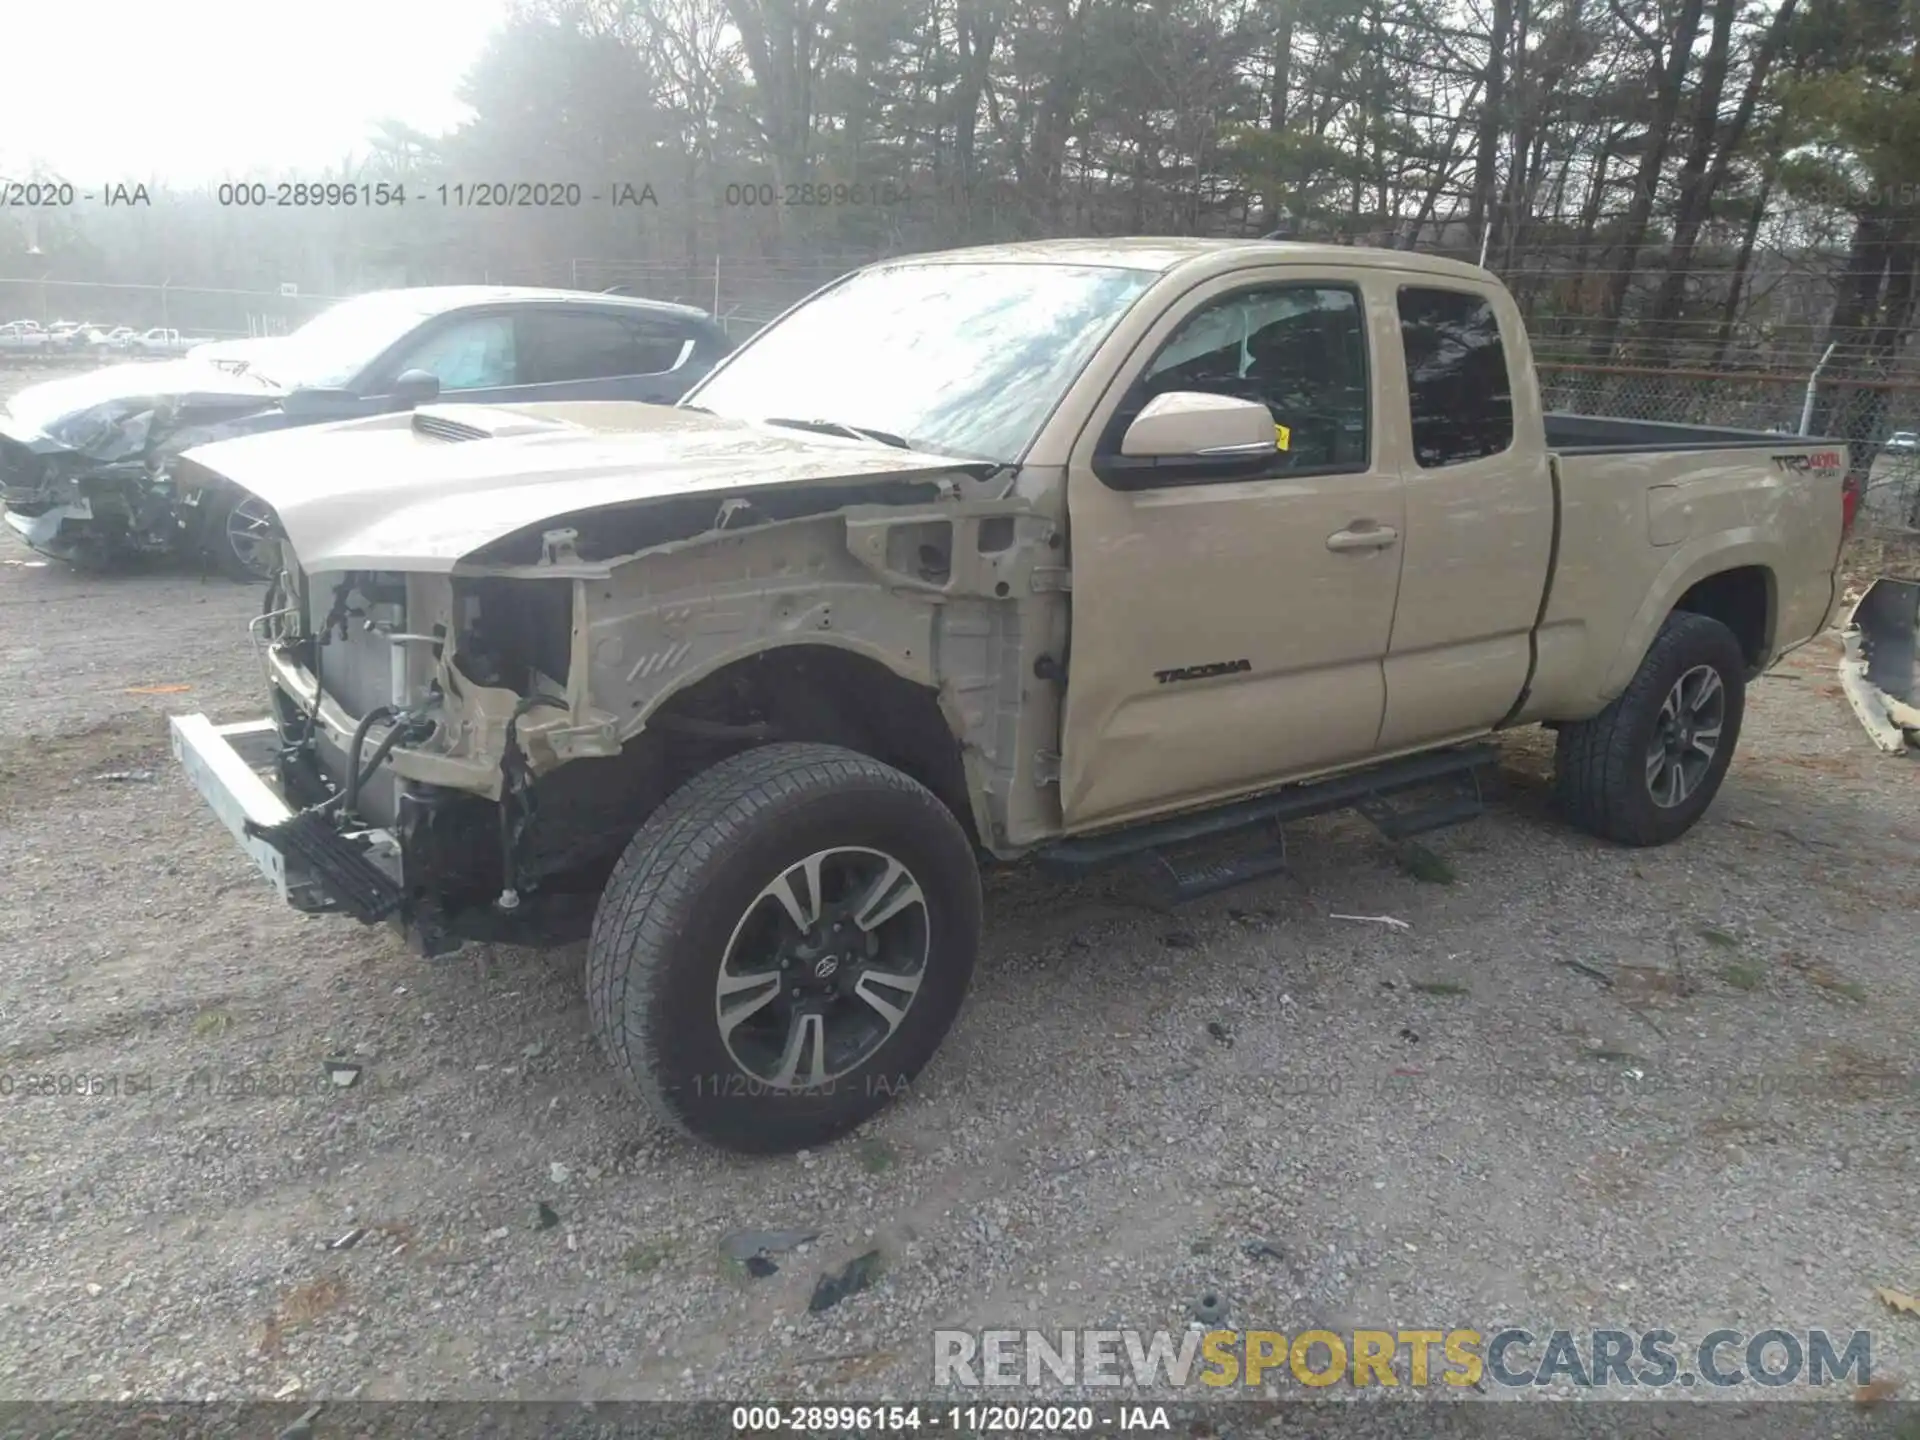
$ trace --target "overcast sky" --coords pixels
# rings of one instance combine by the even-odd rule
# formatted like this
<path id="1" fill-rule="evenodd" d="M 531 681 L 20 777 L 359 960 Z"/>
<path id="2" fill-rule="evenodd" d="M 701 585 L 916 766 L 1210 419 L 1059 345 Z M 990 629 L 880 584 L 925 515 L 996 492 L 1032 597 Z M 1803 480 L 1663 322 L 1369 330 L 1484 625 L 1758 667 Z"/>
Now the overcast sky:
<path id="1" fill-rule="evenodd" d="M 505 9 L 505 0 L 122 0 L 0 0 L 8 61 L 0 85 L 0 176 L 22 179 L 37 161 L 86 186 L 150 180 L 193 186 L 260 170 L 314 173 L 364 149 L 372 122 L 395 117 L 433 134 L 465 118 L 454 89 Z"/>

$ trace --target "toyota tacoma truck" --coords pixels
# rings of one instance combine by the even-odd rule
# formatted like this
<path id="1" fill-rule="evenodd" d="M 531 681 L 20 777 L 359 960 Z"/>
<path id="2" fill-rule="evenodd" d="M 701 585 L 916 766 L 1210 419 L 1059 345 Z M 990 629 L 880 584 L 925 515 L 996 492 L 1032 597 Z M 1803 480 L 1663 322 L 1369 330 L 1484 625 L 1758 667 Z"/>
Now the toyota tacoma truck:
<path id="1" fill-rule="evenodd" d="M 254 627 L 270 683 L 270 713 L 237 726 L 176 716 L 173 747 L 202 795 L 289 904 L 397 926 L 428 956 L 476 941 L 555 943 L 584 937 L 591 1022 L 620 1076 L 661 1120 L 720 1147 L 780 1152 L 831 1140 L 878 1110 L 927 1064 L 963 1002 L 981 929 L 981 865 L 1030 857 L 1075 867 L 1130 859 L 1165 877 L 1174 899 L 1276 869 L 1280 821 L 1353 806 L 1400 834 L 1471 815 L 1493 734 L 1525 725 L 1557 729 L 1558 800 L 1568 822 L 1625 846 L 1683 836 L 1715 797 L 1739 737 L 1746 683 L 1827 624 L 1854 494 L 1842 445 L 1758 433 L 1545 414 L 1516 304 L 1486 270 L 1408 253 L 1287 243 L 1141 239 L 1021 243 L 892 261 L 850 274 L 801 303 L 731 356 L 676 406 L 599 403 L 436 406 L 199 447 L 181 468 L 243 487 L 271 512 L 280 562 Z"/>

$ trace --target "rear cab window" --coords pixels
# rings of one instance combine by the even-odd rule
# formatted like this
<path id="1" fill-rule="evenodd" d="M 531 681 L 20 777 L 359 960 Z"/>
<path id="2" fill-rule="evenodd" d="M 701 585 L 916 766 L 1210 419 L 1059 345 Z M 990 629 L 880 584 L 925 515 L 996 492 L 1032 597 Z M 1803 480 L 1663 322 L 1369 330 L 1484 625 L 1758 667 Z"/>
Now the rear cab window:
<path id="1" fill-rule="evenodd" d="M 1398 310 L 1407 372 L 1413 449 L 1420 468 L 1438 468 L 1498 455 L 1511 448 L 1514 438 L 1513 401 L 1510 374 L 1496 313 L 1487 297 L 1472 292 L 1435 287 L 1405 286 L 1398 291 Z"/>

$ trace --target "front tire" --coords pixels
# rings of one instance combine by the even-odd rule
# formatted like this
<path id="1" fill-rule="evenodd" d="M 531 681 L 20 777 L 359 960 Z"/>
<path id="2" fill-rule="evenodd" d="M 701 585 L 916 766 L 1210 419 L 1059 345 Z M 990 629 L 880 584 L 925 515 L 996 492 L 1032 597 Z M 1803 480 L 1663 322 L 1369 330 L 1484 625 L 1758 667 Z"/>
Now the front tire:
<path id="1" fill-rule="evenodd" d="M 1561 727 L 1556 750 L 1556 792 L 1563 813 L 1575 826 L 1616 843 L 1641 847 L 1665 844 L 1688 832 L 1711 802 L 1723 779 L 1736 746 L 1743 717 L 1746 660 L 1733 633 L 1716 619 L 1688 612 L 1669 614 L 1626 690 L 1594 718 Z"/>
<path id="2" fill-rule="evenodd" d="M 662 1122 L 692 1137 L 741 1153 L 783 1153 L 833 1140 L 867 1119 L 910 1085 L 951 1028 L 969 983 L 979 940 L 981 903 L 978 873 L 967 834 L 941 800 L 905 774 L 849 749 L 782 742 L 731 756 L 688 781 L 645 822 L 615 868 L 595 917 L 586 971 L 591 1026 L 623 1080 Z"/>
<path id="3" fill-rule="evenodd" d="M 203 546 L 216 567 L 229 578 L 244 583 L 263 583 L 273 579 L 278 569 L 279 554 L 272 513 L 265 502 L 236 487 L 227 484 L 208 503 L 202 533 Z"/>

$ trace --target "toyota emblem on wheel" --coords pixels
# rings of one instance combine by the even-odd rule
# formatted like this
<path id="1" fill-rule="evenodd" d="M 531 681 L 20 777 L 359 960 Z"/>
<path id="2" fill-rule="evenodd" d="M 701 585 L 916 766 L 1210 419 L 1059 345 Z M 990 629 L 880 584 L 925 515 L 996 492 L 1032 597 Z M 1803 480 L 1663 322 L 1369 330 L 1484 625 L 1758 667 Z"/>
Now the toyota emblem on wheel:
<path id="1" fill-rule="evenodd" d="M 881 1049 L 908 1015 L 926 977 L 932 930 L 927 898 L 916 875 L 895 856 L 864 846 L 836 844 L 789 864 L 750 899 L 725 949 L 715 981 L 715 1017 L 719 1037 L 735 1064 L 748 1077 L 782 1091 L 807 1092 L 849 1075 Z"/>

